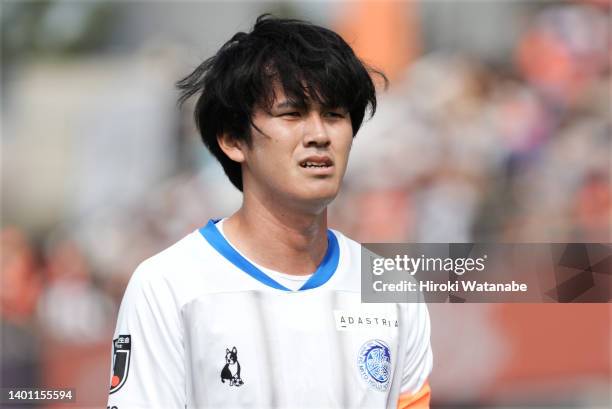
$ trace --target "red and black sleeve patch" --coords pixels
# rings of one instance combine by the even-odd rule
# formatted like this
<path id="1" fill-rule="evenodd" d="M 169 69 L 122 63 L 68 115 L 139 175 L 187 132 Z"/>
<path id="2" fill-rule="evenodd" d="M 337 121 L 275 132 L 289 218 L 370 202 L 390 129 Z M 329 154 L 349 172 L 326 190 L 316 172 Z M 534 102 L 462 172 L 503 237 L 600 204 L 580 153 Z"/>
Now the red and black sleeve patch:
<path id="1" fill-rule="evenodd" d="M 128 375 L 131 351 L 131 335 L 120 335 L 115 339 L 113 341 L 113 371 L 110 384 L 110 394 L 111 394 L 117 391 L 125 384 Z"/>

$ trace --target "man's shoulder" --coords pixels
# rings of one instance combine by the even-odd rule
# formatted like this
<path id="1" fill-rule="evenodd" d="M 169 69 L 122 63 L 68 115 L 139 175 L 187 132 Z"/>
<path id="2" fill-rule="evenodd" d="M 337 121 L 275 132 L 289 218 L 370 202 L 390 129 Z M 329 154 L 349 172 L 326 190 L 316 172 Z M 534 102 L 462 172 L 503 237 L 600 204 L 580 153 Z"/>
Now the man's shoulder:
<path id="1" fill-rule="evenodd" d="M 253 288 L 253 280 L 241 272 L 227 257 L 222 254 L 209 242 L 200 229 L 196 229 L 175 243 L 140 263 L 130 280 L 135 282 L 134 286 L 148 287 L 154 291 L 171 291 L 182 304 L 200 296 L 210 293 L 233 292 Z"/>
<path id="2" fill-rule="evenodd" d="M 341 232 L 336 230 L 332 230 L 338 239 L 340 250 L 341 252 L 345 253 L 344 257 L 350 259 L 353 266 L 361 264 L 362 260 L 366 260 L 378 257 L 377 255 L 366 246 L 357 241 L 352 239 Z"/>
<path id="3" fill-rule="evenodd" d="M 352 239 L 343 233 L 335 229 L 331 229 L 336 238 L 337 238 L 340 250 L 343 251 L 350 252 L 351 255 L 356 254 L 360 254 L 362 247 L 360 243 Z"/>
<path id="4" fill-rule="evenodd" d="M 198 258 L 203 256 L 202 252 L 206 250 L 202 243 L 198 241 L 197 230 L 188 234 L 171 245 L 153 255 L 141 262 L 136 271 L 144 270 L 152 274 L 168 274 L 168 269 L 176 271 L 189 266 L 196 262 Z M 198 248 L 199 244 L 202 248 Z"/>
<path id="5" fill-rule="evenodd" d="M 187 296 L 192 292 L 187 289 L 199 288 L 198 283 L 206 277 L 206 271 L 213 270 L 215 254 L 205 240 L 203 240 L 198 230 L 195 230 L 168 247 L 146 259 L 139 264 L 130 279 L 130 285 L 156 291 L 161 290 L 165 291 L 169 290 Z"/>

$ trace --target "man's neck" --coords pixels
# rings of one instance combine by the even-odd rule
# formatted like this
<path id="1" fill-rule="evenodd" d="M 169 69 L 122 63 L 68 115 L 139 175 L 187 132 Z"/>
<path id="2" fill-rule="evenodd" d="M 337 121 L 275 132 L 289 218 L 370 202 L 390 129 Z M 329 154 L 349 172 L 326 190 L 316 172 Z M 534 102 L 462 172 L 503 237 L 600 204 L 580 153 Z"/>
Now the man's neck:
<path id="1" fill-rule="evenodd" d="M 281 208 L 273 203 L 261 201 L 245 195 L 243 206 L 224 222 L 224 232 L 231 243 L 241 252 L 256 263 L 273 270 L 289 274 L 304 275 L 313 273 L 322 260 L 327 249 L 327 209 L 317 213 L 311 213 L 293 209 Z"/>

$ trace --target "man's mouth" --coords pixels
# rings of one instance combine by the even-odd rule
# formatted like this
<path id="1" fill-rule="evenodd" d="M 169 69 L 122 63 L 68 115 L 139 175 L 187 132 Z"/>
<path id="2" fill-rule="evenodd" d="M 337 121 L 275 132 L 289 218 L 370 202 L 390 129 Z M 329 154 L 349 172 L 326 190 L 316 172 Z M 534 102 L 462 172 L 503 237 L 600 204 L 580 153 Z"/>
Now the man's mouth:
<path id="1" fill-rule="evenodd" d="M 300 162 L 300 166 L 304 168 L 327 168 L 333 166 L 333 162 L 330 158 L 326 157 L 310 157 Z"/>

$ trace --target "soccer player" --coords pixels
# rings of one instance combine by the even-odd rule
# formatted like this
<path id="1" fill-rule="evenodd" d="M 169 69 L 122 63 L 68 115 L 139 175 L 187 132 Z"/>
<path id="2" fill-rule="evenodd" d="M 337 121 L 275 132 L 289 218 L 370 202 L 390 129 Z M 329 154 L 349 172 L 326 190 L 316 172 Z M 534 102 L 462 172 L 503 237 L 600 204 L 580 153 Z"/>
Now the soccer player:
<path id="1" fill-rule="evenodd" d="M 428 408 L 430 395 L 427 381 L 432 365 L 429 318 L 425 304 L 362 304 L 360 296 L 361 246 L 340 233 L 327 229 L 326 208 L 339 191 L 352 143 L 367 110 L 376 111 L 376 94 L 370 72 L 337 33 L 306 22 L 261 16 L 250 33 L 237 33 L 214 55 L 177 84 L 182 91 L 181 101 L 199 93 L 194 115 L 204 143 L 217 158 L 234 186 L 243 192 L 243 206 L 227 219 L 213 220 L 139 266 L 132 277 L 122 301 L 113 343 L 113 362 L 109 408 L 359 408 Z"/>

